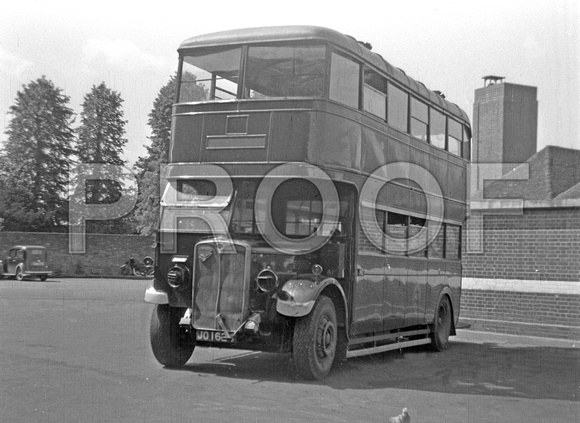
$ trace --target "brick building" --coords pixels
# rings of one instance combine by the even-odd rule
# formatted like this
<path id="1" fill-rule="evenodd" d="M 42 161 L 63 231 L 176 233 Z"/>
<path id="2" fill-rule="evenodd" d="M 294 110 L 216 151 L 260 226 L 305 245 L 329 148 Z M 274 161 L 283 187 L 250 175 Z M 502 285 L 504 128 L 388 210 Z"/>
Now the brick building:
<path id="1" fill-rule="evenodd" d="M 473 329 L 580 340 L 580 150 L 548 146 L 518 165 L 520 159 L 508 154 L 504 158 L 512 163 L 501 172 L 516 166 L 497 180 L 479 180 L 473 197 L 465 247 L 463 291 L 461 309 L 461 319 L 471 324 Z M 478 138 L 478 127 L 474 125 L 474 152 L 479 152 L 478 160 L 484 162 L 491 157 L 480 154 L 486 150 L 476 143 L 486 142 L 486 135 Z M 492 172 L 482 178 L 498 178 L 493 172 L 498 168 L 491 166 Z M 475 113 L 482 110 L 481 105 L 474 106 L 474 123 L 478 122 Z M 536 141 L 522 141 L 525 149 Z M 503 115 L 501 119 L 509 119 L 509 113 Z M 479 123 L 486 119 L 479 115 Z"/>
<path id="2" fill-rule="evenodd" d="M 472 148 L 472 162 L 480 164 L 498 164 L 498 166 L 475 167 L 472 176 L 475 186 L 480 187 L 483 179 L 497 179 L 517 165 L 523 163 L 537 152 L 537 119 L 538 115 L 537 88 L 535 87 L 509 83 L 505 83 L 503 77 L 489 75 L 484 77 L 484 87 L 475 90 L 473 117 L 473 128 L 474 140 Z"/>
<path id="3" fill-rule="evenodd" d="M 470 323 L 475 329 L 553 337 L 580 339 L 580 151 L 550 146 L 537 153 L 537 88 L 504 82 L 504 77 L 485 76 L 484 87 L 476 90 L 473 115 L 472 180 L 472 203 L 464 247 L 464 272 L 461 319 Z"/>

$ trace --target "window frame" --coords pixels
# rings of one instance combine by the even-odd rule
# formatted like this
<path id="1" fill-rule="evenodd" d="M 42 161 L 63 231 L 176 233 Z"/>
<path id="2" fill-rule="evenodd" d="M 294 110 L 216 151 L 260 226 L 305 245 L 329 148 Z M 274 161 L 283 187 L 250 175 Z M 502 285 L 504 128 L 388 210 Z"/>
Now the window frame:
<path id="1" fill-rule="evenodd" d="M 316 42 L 304 40 L 302 42 L 292 41 L 233 45 L 218 48 L 204 47 L 199 50 L 216 51 L 239 50 L 240 54 L 235 100 L 253 100 L 248 96 L 247 75 L 250 49 L 254 47 L 265 47 L 282 46 L 286 47 L 317 46 L 325 49 L 325 69 L 322 89 L 318 96 L 298 96 L 266 97 L 266 99 L 282 99 L 301 98 L 324 99 L 367 113 L 383 121 L 386 125 L 411 137 L 446 151 L 450 154 L 468 160 L 469 148 L 464 145 L 469 136 L 470 131 L 468 127 L 460 118 L 450 114 L 447 110 L 441 109 L 395 81 L 381 71 L 353 56 L 350 52 L 344 51 L 336 46 L 327 42 Z M 350 78 L 357 74 L 357 83 L 352 85 L 354 91 L 350 93 L 338 88 L 348 84 L 343 84 L 345 76 L 337 84 L 333 78 L 333 67 L 336 57 L 348 64 L 352 64 Z M 175 98 L 176 103 L 180 103 L 179 98 L 182 92 L 182 80 L 185 58 L 193 55 L 196 49 L 181 52 L 178 70 L 178 81 Z M 435 116 L 443 118 L 444 138 L 441 142 L 434 143 L 434 132 Z M 384 91 L 365 81 L 367 72 L 380 78 Z M 212 80 L 211 86 L 208 90 L 209 99 L 203 101 L 227 101 L 232 99 L 219 100 L 215 98 L 215 84 Z M 376 98 L 384 101 L 384 105 L 380 105 L 380 101 L 370 102 L 368 107 L 366 103 L 370 93 L 376 94 Z M 426 117 L 414 113 L 418 105 L 427 109 Z M 457 126 L 458 134 L 452 134 L 450 122 Z M 414 130 L 418 124 L 424 130 L 420 133 Z M 380 106 L 374 112 L 372 103 Z M 348 94 L 335 96 L 336 92 Z M 461 135 L 459 139 L 455 135 Z"/>
<path id="2" fill-rule="evenodd" d="M 381 239 L 382 239 L 380 250 L 385 254 L 397 257 L 403 257 L 415 259 L 445 260 L 458 261 L 462 260 L 462 240 L 463 226 L 453 223 L 442 222 L 434 225 L 433 221 L 427 218 L 411 214 L 407 214 L 381 207 L 375 210 L 375 218 L 382 233 Z M 398 215 L 405 218 L 405 237 L 395 239 L 405 240 L 405 251 L 400 253 L 398 252 L 389 251 L 387 241 L 389 215 Z M 431 226 L 439 228 L 436 237 L 425 245 L 425 248 L 413 253 L 409 252 L 409 240 L 412 236 L 411 233 L 412 219 L 418 219 L 422 220 L 426 229 L 426 239 L 428 242 L 432 234 L 430 231 Z M 450 242 L 450 238 L 449 233 L 452 227 L 457 229 L 456 248 L 453 255 L 449 254 Z M 435 242 L 439 243 L 439 248 L 435 251 L 432 246 Z M 436 255 L 432 254 L 436 251 L 440 253 Z"/>
<path id="3" fill-rule="evenodd" d="M 388 79 L 379 72 L 378 72 L 371 67 L 367 65 L 363 66 L 362 87 L 362 110 L 375 116 L 381 119 L 386 123 L 387 117 L 387 101 L 388 96 L 387 92 L 388 88 Z M 374 93 L 382 98 L 383 102 L 382 106 L 383 110 L 382 109 L 383 114 L 378 114 L 374 112 L 369 107 L 368 110 L 366 106 L 367 94 L 367 90 L 372 93 Z M 367 83 L 366 80 L 367 70 L 371 72 L 379 78 L 384 85 L 383 90 L 372 85 Z"/>
<path id="4" fill-rule="evenodd" d="M 241 45 L 231 45 L 233 46 L 211 47 L 205 47 L 184 51 L 180 56 L 176 86 L 176 93 L 175 97 L 176 103 L 187 103 L 205 101 L 218 102 L 223 101 L 240 100 L 242 92 L 243 70 L 244 57 L 247 53 L 247 46 Z M 227 52 L 239 51 L 237 74 L 237 82 L 229 81 L 236 84 L 236 93 L 227 92 L 234 95 L 232 98 L 224 99 L 215 99 L 217 77 L 215 73 L 204 70 L 195 65 L 186 61 L 186 57 L 193 57 L 208 56 L 212 54 L 217 54 Z M 207 88 L 205 84 L 201 85 L 208 91 L 208 99 L 197 101 L 189 101 L 181 100 L 182 95 L 184 68 L 185 64 L 198 68 L 209 74 L 212 78 L 200 80 L 203 81 L 210 81 Z M 199 85 L 200 81 L 195 74 L 196 78 L 196 85 Z M 198 53 L 197 56 L 193 53 Z"/>
<path id="5" fill-rule="evenodd" d="M 301 42 L 293 41 L 262 43 L 252 43 L 244 45 L 242 60 L 242 85 L 238 99 L 245 100 L 251 100 L 256 99 L 261 100 L 261 98 L 252 98 L 249 94 L 250 88 L 248 85 L 248 64 L 250 61 L 250 50 L 253 48 L 289 48 L 312 47 L 318 47 L 324 49 L 324 55 L 320 55 L 323 60 L 323 71 L 321 75 L 323 79 L 321 83 L 320 92 L 317 96 L 300 95 L 294 96 L 273 96 L 265 97 L 266 100 L 289 99 L 297 99 L 301 98 L 316 99 L 322 99 L 327 98 L 327 87 L 330 76 L 329 63 L 329 47 L 328 43 L 320 42 L 314 42 L 306 40 Z"/>
<path id="6" fill-rule="evenodd" d="M 326 97 L 329 101 L 333 101 L 348 107 L 358 110 L 362 110 L 361 99 L 362 95 L 361 94 L 362 91 L 361 78 L 363 68 L 362 64 L 351 56 L 337 49 L 329 48 L 327 63 L 328 69 L 328 88 Z M 347 103 L 348 102 L 342 101 L 340 97 L 332 98 L 333 92 L 344 92 L 344 90 L 333 89 L 334 85 L 333 72 L 333 57 L 337 56 L 348 62 L 355 64 L 358 69 L 357 75 L 356 94 L 352 99 L 354 104 L 354 98 L 356 97 L 356 105 Z M 341 87 L 341 84 L 337 85 Z"/>
<path id="7" fill-rule="evenodd" d="M 397 85 L 392 83 L 391 81 L 388 81 L 387 96 L 387 124 L 394 129 L 398 130 L 405 133 L 409 134 L 409 100 L 410 94 L 406 90 L 401 88 Z M 396 107 L 397 111 L 398 110 L 404 111 L 404 125 L 399 126 L 395 126 L 391 121 L 391 117 L 396 116 L 391 114 L 394 106 L 395 106 L 394 102 L 397 101 L 397 96 L 392 93 L 402 93 L 405 97 L 405 105 L 395 105 L 401 107 Z M 391 89 L 396 90 L 391 93 Z"/>
<path id="8" fill-rule="evenodd" d="M 463 140 L 464 126 L 461 122 L 447 115 L 447 132 L 446 130 L 447 138 L 446 149 L 449 153 L 457 156 L 462 157 L 463 144 Z M 457 125 L 457 128 L 459 132 L 458 135 L 462 138 L 458 138 L 451 135 L 451 122 Z M 457 142 L 457 152 L 455 152 L 450 149 L 451 143 L 451 139 Z"/>
<path id="9" fill-rule="evenodd" d="M 410 94 L 409 109 L 410 107 L 409 118 L 409 134 L 415 138 L 427 143 L 428 143 L 430 136 L 430 111 L 432 108 L 426 103 L 414 96 Z M 424 139 L 417 135 L 413 133 L 413 123 L 416 121 L 423 125 L 425 130 L 424 135 Z M 426 112 L 425 120 L 423 120 L 419 117 L 413 114 L 415 109 L 414 104 L 420 105 L 425 107 Z"/>

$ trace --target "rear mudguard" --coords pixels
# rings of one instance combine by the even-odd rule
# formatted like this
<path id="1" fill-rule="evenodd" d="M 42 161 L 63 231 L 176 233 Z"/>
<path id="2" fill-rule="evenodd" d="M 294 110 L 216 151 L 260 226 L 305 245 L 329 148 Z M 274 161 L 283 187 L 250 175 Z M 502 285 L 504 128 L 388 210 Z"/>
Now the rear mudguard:
<path id="1" fill-rule="evenodd" d="M 451 324 L 451 331 L 450 335 L 455 336 L 456 334 L 456 327 L 458 320 L 459 307 L 455 308 L 458 304 L 454 301 L 454 296 L 452 290 L 446 285 L 441 291 L 439 295 L 435 304 L 435 307 L 437 307 L 444 296 L 448 297 L 450 302 L 452 315 Z M 432 317 L 433 321 L 429 323 L 431 327 L 434 325 L 435 313 Z M 436 310 L 433 311 L 436 313 Z"/>
<path id="2" fill-rule="evenodd" d="M 338 290 L 343 303 L 344 309 L 347 310 L 346 303 L 346 295 L 341 285 L 333 278 L 322 279 L 317 281 L 315 277 L 308 277 L 293 279 L 286 282 L 281 289 L 278 295 L 276 309 L 280 314 L 290 317 L 301 317 L 309 314 L 319 296 L 326 288 L 331 287 Z"/>

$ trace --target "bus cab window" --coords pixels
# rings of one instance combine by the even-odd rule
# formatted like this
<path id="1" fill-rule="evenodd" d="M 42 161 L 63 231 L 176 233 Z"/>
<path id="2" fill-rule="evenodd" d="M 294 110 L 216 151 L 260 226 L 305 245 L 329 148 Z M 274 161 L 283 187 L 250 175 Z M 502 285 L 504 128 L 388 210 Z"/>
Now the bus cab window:
<path id="1" fill-rule="evenodd" d="M 309 181 L 302 179 L 289 179 L 281 184 L 276 190 L 272 198 L 272 214 L 275 227 L 282 235 L 294 238 L 303 238 L 309 236 L 315 232 L 321 224 L 323 211 L 322 202 L 322 198 L 317 188 Z"/>

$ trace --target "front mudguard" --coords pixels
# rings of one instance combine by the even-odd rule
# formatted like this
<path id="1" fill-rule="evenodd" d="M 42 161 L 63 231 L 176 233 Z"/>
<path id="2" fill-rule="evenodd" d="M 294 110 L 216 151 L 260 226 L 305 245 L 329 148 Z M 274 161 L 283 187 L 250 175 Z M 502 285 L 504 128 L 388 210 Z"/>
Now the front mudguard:
<path id="1" fill-rule="evenodd" d="M 327 288 L 332 286 L 339 290 L 342 297 L 342 301 L 346 303 L 346 296 L 342 287 L 334 278 L 328 278 L 316 281 L 316 277 L 307 276 L 288 281 L 283 285 L 278 295 L 276 306 L 277 312 L 285 316 L 292 317 L 300 317 L 308 315 L 311 311 L 320 294 Z"/>
<path id="2" fill-rule="evenodd" d="M 166 292 L 156 290 L 152 285 L 146 291 L 144 301 L 153 304 L 169 304 L 169 300 L 168 295 Z"/>

